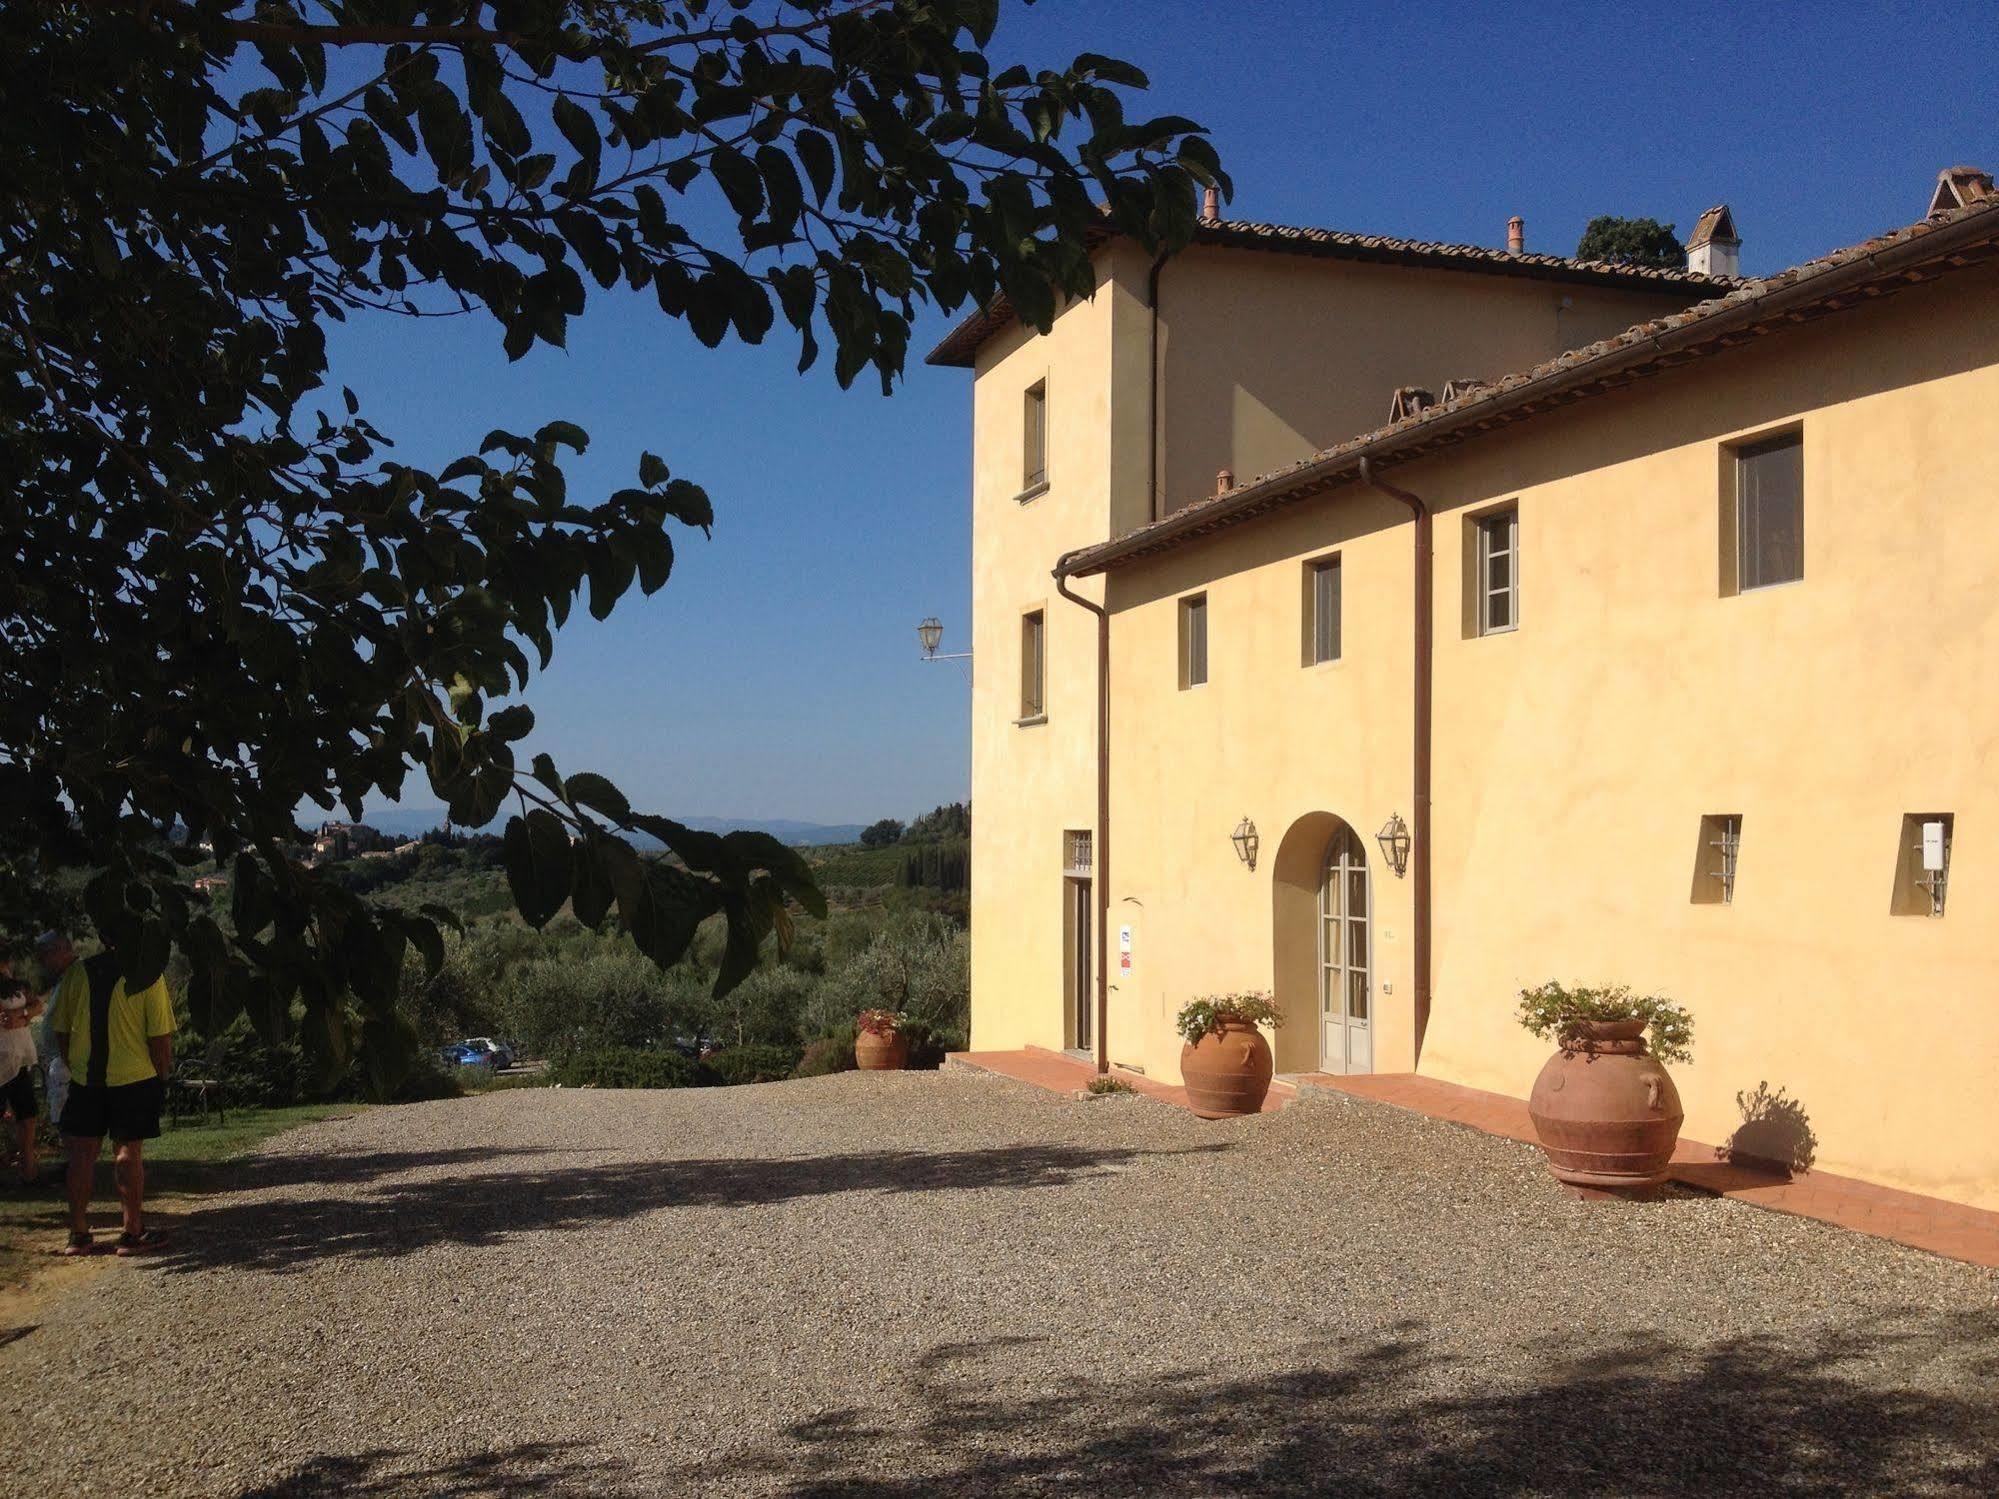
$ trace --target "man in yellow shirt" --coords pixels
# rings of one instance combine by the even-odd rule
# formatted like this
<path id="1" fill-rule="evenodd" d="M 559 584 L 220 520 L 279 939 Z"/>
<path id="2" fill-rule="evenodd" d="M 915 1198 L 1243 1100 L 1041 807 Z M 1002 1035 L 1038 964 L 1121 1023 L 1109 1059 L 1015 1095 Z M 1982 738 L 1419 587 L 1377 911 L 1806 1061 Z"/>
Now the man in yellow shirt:
<path id="1" fill-rule="evenodd" d="M 173 1023 L 171 1006 L 163 979 L 130 995 L 111 954 L 103 953 L 70 966 L 55 990 L 51 1029 L 72 1081 L 59 1126 L 68 1143 L 69 1255 L 89 1254 L 93 1248 L 88 1213 L 101 1141 L 108 1133 L 114 1144 L 115 1175 L 123 1214 L 123 1230 L 116 1245 L 119 1255 L 139 1254 L 162 1243 L 164 1236 L 143 1222 L 143 1140 L 158 1137 L 166 1077 L 171 1067 Z"/>

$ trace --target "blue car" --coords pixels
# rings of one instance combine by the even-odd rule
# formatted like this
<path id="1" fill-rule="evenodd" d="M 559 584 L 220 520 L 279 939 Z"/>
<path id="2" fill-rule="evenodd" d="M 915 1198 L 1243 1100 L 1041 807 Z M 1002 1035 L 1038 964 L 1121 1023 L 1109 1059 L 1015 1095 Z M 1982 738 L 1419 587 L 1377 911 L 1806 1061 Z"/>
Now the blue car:
<path id="1" fill-rule="evenodd" d="M 440 1062 L 448 1070 L 464 1067 L 492 1068 L 493 1062 L 489 1054 L 477 1047 L 460 1043 L 440 1048 L 439 1055 Z"/>

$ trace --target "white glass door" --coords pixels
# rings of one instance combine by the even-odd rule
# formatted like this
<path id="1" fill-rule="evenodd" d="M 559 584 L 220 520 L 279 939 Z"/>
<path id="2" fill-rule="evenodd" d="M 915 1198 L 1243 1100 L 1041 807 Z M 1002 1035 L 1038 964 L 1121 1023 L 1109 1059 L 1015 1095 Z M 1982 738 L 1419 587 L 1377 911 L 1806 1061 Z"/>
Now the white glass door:
<path id="1" fill-rule="evenodd" d="M 1361 843 L 1351 828 L 1342 828 L 1328 847 L 1320 893 L 1320 949 L 1323 1071 L 1341 1075 L 1372 1072 L 1369 901 L 1369 875 Z"/>

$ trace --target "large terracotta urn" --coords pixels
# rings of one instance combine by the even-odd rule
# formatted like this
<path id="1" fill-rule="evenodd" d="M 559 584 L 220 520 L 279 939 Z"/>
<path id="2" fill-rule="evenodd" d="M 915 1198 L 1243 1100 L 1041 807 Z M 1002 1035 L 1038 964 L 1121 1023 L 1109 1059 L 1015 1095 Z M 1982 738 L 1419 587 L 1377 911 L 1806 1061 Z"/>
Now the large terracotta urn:
<path id="1" fill-rule="evenodd" d="M 1664 1181 L 1683 1119 L 1682 1105 L 1670 1075 L 1645 1046 L 1643 1020 L 1585 1023 L 1542 1068 L 1529 1097 L 1530 1114 L 1553 1174 L 1567 1184 L 1600 1189 L 1649 1189 Z"/>
<path id="2" fill-rule="evenodd" d="M 1271 1050 L 1256 1025 L 1245 1021 L 1225 1020 L 1195 1043 L 1183 1045 L 1180 1067 L 1191 1110 L 1200 1117 L 1214 1119 L 1259 1113 L 1274 1072 Z"/>
<path id="3" fill-rule="evenodd" d="M 855 1044 L 855 1061 L 859 1070 L 902 1070 L 906 1064 L 908 1048 L 907 1039 L 898 1033 L 881 1034 L 864 1030 L 857 1034 Z"/>

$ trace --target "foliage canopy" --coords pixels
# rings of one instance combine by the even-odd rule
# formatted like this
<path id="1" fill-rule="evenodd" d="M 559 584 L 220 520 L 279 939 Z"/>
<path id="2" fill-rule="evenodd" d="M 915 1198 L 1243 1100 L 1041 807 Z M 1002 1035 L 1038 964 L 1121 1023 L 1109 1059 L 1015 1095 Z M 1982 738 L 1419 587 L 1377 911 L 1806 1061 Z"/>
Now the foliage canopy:
<path id="1" fill-rule="evenodd" d="M 0 241 L 0 514 L 13 545 L 0 580 L 0 919 L 19 933 L 59 913 L 63 871 L 87 871 L 84 907 L 132 980 L 147 980 L 183 949 L 196 1025 L 213 1034 L 245 1011 L 274 1040 L 296 1028 L 322 1072 L 364 1055 L 386 1092 L 415 1044 L 394 999 L 406 945 L 438 964 L 448 909 L 384 909 L 308 867 L 294 820 L 302 805 L 359 817 L 365 797 L 398 794 L 414 770 L 467 828 L 505 821 L 505 864 L 521 915 L 539 926 L 567 902 L 588 926 L 615 911 L 650 960 L 671 964 L 711 912 L 729 924 L 719 986 L 740 982 L 792 903 L 823 909 L 803 860 L 761 833 L 709 834 L 636 810 L 605 777 L 520 753 L 534 717 L 516 701 L 577 602 L 601 620 L 634 588 L 650 595 L 670 577 L 677 528 L 709 529 L 710 497 L 651 452 L 612 494 L 573 494 L 563 464 L 589 440 L 572 420 L 502 431 L 434 472 L 398 460 L 356 391 L 328 388 L 327 325 L 368 318 L 490 317 L 509 358 L 562 342 L 593 293 L 620 286 L 645 294 L 705 344 L 763 341 L 782 316 L 809 367 L 826 347 L 843 385 L 872 368 L 886 390 L 903 365 L 912 317 L 1002 295 L 1035 327 L 1094 284 L 1088 250 L 1107 227 L 1168 252 L 1190 236 L 1200 184 L 1227 181 L 1192 121 L 1125 118 L 1139 70 L 1100 55 L 1036 72 L 989 61 L 998 0 L 107 0 L 0 7 L 0 93 L 8 102 Z M 185 877 L 207 848 L 234 873 L 227 921 L 193 896 Z M 673 860 L 640 858 L 637 834 L 661 839 Z"/>
<path id="2" fill-rule="evenodd" d="M 1673 224 L 1663 224 L 1652 218 L 1625 218 L 1605 215 L 1593 218 L 1587 225 L 1576 249 L 1576 258 L 1615 264 L 1619 263 L 1663 269 L 1685 269 L 1686 249 L 1677 238 Z"/>

